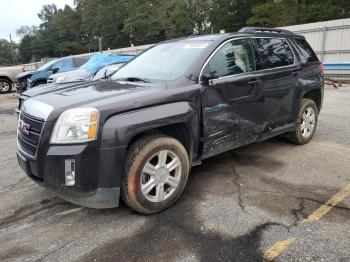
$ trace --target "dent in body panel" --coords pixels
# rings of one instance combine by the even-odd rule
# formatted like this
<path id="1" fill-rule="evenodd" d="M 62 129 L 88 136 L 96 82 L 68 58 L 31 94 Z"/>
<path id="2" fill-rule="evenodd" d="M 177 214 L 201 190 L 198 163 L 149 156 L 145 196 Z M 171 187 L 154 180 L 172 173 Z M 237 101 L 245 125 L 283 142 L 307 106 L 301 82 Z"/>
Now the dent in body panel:
<path id="1" fill-rule="evenodd" d="M 214 126 L 207 123 L 207 132 L 209 132 L 208 138 L 210 142 L 205 145 L 204 150 L 204 159 L 232 149 L 248 144 L 255 142 L 258 136 L 259 132 L 261 132 L 262 128 L 260 125 L 256 125 L 256 122 L 246 119 L 240 115 L 236 114 L 232 114 L 232 111 L 226 110 L 218 110 L 216 116 L 211 118 L 211 124 L 214 124 Z"/>
<path id="2" fill-rule="evenodd" d="M 264 113 L 264 117 L 267 124 L 268 128 L 272 128 L 289 123 L 293 121 L 292 113 L 294 110 L 294 105 L 296 96 L 296 92 L 298 88 L 298 77 L 293 75 L 292 71 L 297 70 L 297 66 L 289 66 L 282 69 L 277 69 L 266 72 L 261 75 L 261 77 L 264 83 L 263 94 L 265 98 Z"/>
<path id="3" fill-rule="evenodd" d="M 303 69 L 304 72 L 299 80 L 303 81 L 303 88 L 304 94 L 312 90 L 320 90 L 322 91 L 324 87 L 324 78 L 321 74 L 320 71 L 319 64 L 317 64 L 313 65 L 305 66 L 304 71 Z"/>
<path id="4" fill-rule="evenodd" d="M 254 77 L 254 73 L 242 76 L 235 76 L 231 78 L 220 79 L 212 86 L 206 87 L 206 94 L 203 100 L 203 122 L 204 136 L 203 159 L 237 147 L 256 141 L 258 133 L 262 131 L 264 126 L 263 117 L 263 111 L 264 99 L 262 95 L 261 82 L 257 80 L 255 85 L 246 84 Z"/>

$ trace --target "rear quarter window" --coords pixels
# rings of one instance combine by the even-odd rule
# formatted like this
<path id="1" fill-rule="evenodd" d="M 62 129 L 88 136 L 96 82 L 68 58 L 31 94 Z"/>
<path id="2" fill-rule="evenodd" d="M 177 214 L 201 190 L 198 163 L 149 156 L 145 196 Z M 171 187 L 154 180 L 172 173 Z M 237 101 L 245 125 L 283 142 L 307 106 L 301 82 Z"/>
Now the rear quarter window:
<path id="1" fill-rule="evenodd" d="M 273 38 L 255 38 L 255 42 L 257 54 L 256 59 L 257 70 L 261 70 L 274 68 L 286 66 L 294 64 L 294 56 L 292 51 L 285 39 Z"/>
<path id="2" fill-rule="evenodd" d="M 300 39 L 294 39 L 294 42 L 297 48 L 300 52 L 303 57 L 305 58 L 306 62 L 317 62 L 319 61 L 317 56 L 311 47 L 307 42 L 306 40 Z"/>

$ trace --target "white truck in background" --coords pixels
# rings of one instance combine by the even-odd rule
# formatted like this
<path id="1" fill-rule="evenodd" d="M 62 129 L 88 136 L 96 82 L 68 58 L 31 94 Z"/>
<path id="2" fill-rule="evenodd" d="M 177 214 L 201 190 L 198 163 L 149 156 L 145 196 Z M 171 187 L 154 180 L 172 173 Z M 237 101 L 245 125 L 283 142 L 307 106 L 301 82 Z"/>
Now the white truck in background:
<path id="1" fill-rule="evenodd" d="M 43 62 L 35 62 L 37 63 L 32 63 L 23 65 L 13 66 L 4 67 L 0 67 L 0 94 L 10 93 L 14 85 L 18 84 L 17 81 L 16 77 L 20 72 L 35 70 L 43 64 Z"/>

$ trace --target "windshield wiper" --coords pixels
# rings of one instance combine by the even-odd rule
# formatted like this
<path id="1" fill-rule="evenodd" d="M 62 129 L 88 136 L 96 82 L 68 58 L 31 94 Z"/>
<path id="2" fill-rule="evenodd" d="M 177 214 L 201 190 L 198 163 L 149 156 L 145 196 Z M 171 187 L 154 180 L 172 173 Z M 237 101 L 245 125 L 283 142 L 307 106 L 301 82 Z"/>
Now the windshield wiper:
<path id="1" fill-rule="evenodd" d="M 127 81 L 132 82 L 136 82 L 151 83 L 151 81 L 150 80 L 146 78 L 136 77 L 128 77 L 124 78 L 119 78 L 115 80 Z"/>

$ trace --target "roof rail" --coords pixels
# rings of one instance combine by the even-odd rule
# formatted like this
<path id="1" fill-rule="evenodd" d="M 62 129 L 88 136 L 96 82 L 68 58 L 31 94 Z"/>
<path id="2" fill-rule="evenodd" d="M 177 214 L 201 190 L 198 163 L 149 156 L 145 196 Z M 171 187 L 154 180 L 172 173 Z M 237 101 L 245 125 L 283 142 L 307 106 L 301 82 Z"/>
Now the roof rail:
<path id="1" fill-rule="evenodd" d="M 293 32 L 283 29 L 274 28 L 256 27 L 245 27 L 241 29 L 240 28 L 239 32 L 250 33 L 271 33 L 288 34 L 294 34 Z"/>

